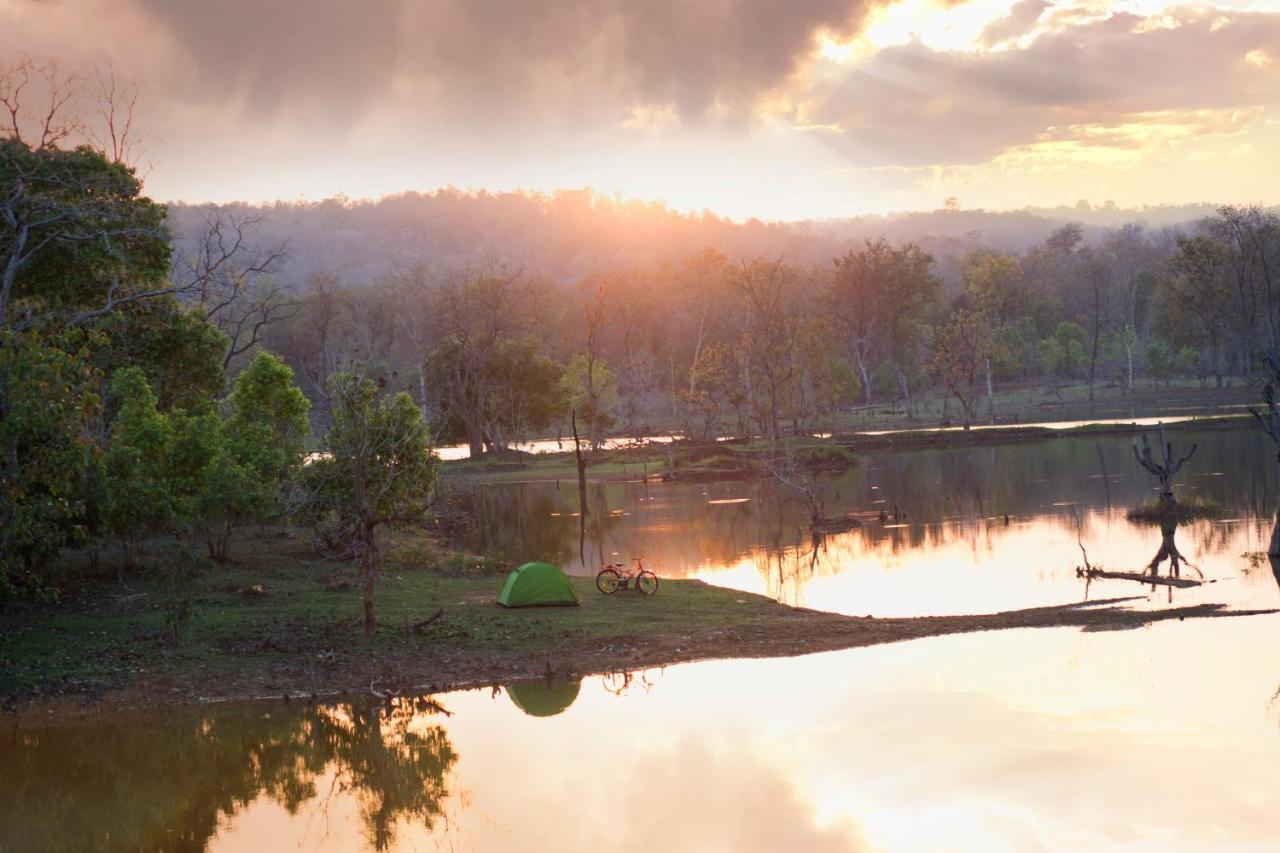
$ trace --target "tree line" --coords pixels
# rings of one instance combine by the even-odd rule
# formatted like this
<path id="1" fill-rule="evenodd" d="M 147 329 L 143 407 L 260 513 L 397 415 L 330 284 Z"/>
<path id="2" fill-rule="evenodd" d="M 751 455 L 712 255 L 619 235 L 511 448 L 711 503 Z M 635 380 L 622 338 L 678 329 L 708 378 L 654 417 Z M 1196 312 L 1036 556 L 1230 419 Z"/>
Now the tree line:
<path id="1" fill-rule="evenodd" d="M 921 393 L 941 393 L 946 420 L 966 424 L 995 419 L 995 391 L 1009 383 L 1084 384 L 1090 400 L 1104 384 L 1128 393 L 1180 379 L 1221 386 L 1232 377 L 1251 379 L 1280 332 L 1280 220 L 1267 208 L 1228 206 L 1191 228 L 1152 231 L 1131 224 L 1090 242 L 1079 225 L 1065 224 L 1024 253 L 971 249 L 956 261 L 956 281 L 950 285 L 933 256 L 915 243 L 870 239 L 820 263 L 765 257 L 732 258 L 710 247 L 676 262 L 637 263 L 563 282 L 516 265 L 495 262 L 454 269 L 418 264 L 364 283 L 319 273 L 290 291 L 297 311 L 262 329 L 261 340 L 294 367 L 321 423 L 329 416 L 326 383 L 333 372 L 355 369 L 410 394 L 440 441 L 466 443 L 474 457 L 543 434 L 563 435 L 572 410 L 596 447 L 609 435 L 639 436 L 669 429 L 703 440 L 722 434 L 771 437 L 820 429 L 836 416 L 892 404 L 907 418 L 918 417 Z"/>

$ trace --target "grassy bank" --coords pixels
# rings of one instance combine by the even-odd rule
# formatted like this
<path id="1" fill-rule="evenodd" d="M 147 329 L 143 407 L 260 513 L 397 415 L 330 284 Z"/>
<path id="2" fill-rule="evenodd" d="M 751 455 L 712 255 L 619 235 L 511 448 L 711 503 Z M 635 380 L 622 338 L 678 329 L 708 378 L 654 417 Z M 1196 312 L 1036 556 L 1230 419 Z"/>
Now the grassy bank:
<path id="1" fill-rule="evenodd" d="M 590 578 L 573 578 L 582 606 L 507 611 L 494 603 L 506 567 L 439 549 L 426 537 L 402 535 L 390 546 L 377 598 L 378 632 L 371 641 L 361 633 L 359 597 L 346 566 L 321 559 L 297 530 L 267 529 L 242 533 L 234 544 L 236 562 L 219 566 L 185 556 L 174 547 L 154 551 L 144 569 L 122 581 L 96 576 L 79 599 L 56 605 L 8 605 L 0 613 L 0 701 L 13 710 L 38 699 L 52 708 L 87 696 L 126 706 L 251 697 L 438 689 L 554 673 L 581 675 L 711 657 L 787 655 L 966 631 L 1071 625 L 1131 626 L 1161 619 L 1227 615 L 1213 605 L 1138 613 L 1108 602 L 969 616 L 892 619 L 857 618 L 786 607 L 765 598 L 686 580 L 664 579 L 657 594 L 648 598 L 624 592 L 606 598 L 595 591 Z M 178 568 L 191 574 L 183 585 L 172 580 Z M 64 570 L 79 570 L 79 555 Z"/>

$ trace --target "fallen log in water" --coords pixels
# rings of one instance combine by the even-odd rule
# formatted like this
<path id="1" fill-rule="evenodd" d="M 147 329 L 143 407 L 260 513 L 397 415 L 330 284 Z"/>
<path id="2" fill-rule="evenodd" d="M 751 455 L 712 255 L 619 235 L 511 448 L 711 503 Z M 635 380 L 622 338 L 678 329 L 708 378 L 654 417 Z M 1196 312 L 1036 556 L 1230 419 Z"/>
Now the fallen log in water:
<path id="1" fill-rule="evenodd" d="M 1202 585 L 1204 581 L 1186 578 L 1162 576 L 1136 572 L 1115 572 L 1092 568 L 1077 568 L 1076 573 L 1078 577 L 1089 579 L 1113 579 L 1126 580 L 1149 584 L 1161 585 L 1180 588 L 1196 587 Z"/>

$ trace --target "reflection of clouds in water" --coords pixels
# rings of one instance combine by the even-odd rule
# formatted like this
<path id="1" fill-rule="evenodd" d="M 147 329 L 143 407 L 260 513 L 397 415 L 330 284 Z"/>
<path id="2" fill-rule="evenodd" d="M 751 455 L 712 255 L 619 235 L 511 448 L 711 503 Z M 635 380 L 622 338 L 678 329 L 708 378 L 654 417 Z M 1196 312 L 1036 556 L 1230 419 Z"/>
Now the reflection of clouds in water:
<path id="1" fill-rule="evenodd" d="M 704 736 L 688 734 L 620 770 L 620 789 L 645 791 L 616 815 L 615 838 L 590 845 L 596 850 L 851 851 L 869 849 L 851 816 L 842 815 L 828 826 L 818 826 L 812 807 L 789 780 L 787 771 L 770 765 L 741 745 L 722 741 L 709 745 Z"/>

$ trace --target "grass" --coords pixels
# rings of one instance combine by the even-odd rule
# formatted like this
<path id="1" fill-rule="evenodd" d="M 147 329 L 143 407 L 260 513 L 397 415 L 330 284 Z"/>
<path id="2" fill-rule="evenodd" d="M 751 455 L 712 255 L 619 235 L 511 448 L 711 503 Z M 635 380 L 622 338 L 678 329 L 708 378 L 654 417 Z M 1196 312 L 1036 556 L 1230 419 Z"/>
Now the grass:
<path id="1" fill-rule="evenodd" d="M 589 645 L 693 625 L 706 629 L 731 626 L 781 608 L 772 601 L 690 581 L 665 579 L 653 598 L 622 592 L 606 598 L 598 593 L 591 578 L 572 578 L 581 607 L 507 610 L 495 604 L 508 565 L 442 549 L 424 536 L 401 533 L 390 542 L 374 602 L 379 628 L 371 642 L 362 634 L 361 601 L 349 565 L 323 559 L 298 530 L 271 528 L 240 533 L 233 545 L 233 563 L 221 565 L 183 555 L 175 546 L 156 548 L 145 568 L 120 583 L 106 577 L 86 577 L 78 568 L 85 555 L 72 555 L 63 567 L 63 580 L 83 586 L 82 594 L 60 605 L 7 605 L 0 618 L 0 697 L 97 693 L 144 683 L 149 690 L 222 695 L 226 687 L 250 681 L 249 690 L 303 689 L 324 687 L 333 672 L 389 664 L 427 654 L 448 659 L 501 658 L 504 654 L 547 655 L 567 645 Z M 177 588 L 170 573 L 177 560 L 192 574 L 185 587 Z M 408 627 L 444 608 L 442 616 L 417 632 Z"/>
<path id="2" fill-rule="evenodd" d="M 1163 505 L 1157 498 L 1127 510 L 1126 516 L 1130 521 L 1156 524 L 1169 521 L 1184 522 L 1200 519 L 1208 519 L 1219 518 L 1225 515 L 1225 508 L 1218 503 L 1205 500 L 1187 501 L 1178 501 L 1172 509 Z"/>

